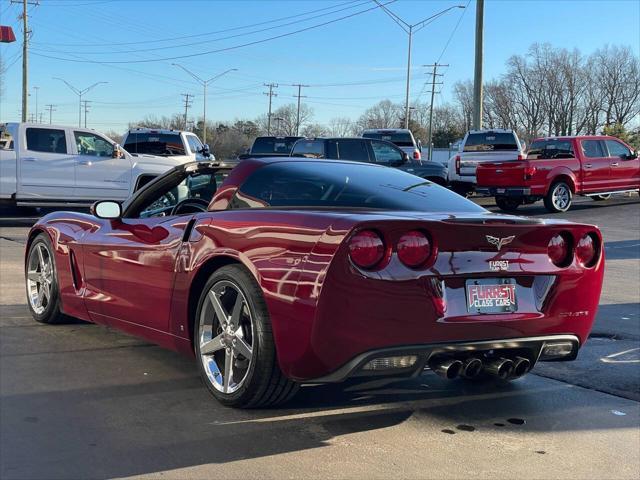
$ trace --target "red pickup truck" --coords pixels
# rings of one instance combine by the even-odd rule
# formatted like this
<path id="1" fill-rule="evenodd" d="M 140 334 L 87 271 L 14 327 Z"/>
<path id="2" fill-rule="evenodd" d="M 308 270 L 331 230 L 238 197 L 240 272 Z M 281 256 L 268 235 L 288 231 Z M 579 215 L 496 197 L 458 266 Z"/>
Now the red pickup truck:
<path id="1" fill-rule="evenodd" d="M 597 200 L 605 200 L 613 193 L 636 191 L 640 190 L 640 162 L 637 152 L 617 138 L 606 136 L 568 136 L 563 137 L 537 138 L 531 144 L 524 160 L 519 160 L 485 163 L 479 165 L 477 171 L 477 191 L 487 193 L 495 197 L 496 203 L 501 210 L 513 211 L 523 204 L 529 204 L 542 199 L 549 212 L 563 212 L 569 209 L 574 195 L 585 195 Z"/>

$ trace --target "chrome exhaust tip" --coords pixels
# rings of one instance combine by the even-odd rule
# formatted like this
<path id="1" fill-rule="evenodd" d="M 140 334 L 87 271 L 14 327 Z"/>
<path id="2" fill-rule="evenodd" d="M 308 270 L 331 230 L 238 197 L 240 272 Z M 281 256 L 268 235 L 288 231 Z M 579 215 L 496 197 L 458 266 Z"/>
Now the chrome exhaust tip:
<path id="1" fill-rule="evenodd" d="M 530 360 L 526 358 L 517 356 L 513 361 L 514 365 L 512 375 L 511 373 L 512 378 L 518 378 L 524 375 L 529 372 L 532 366 Z"/>
<path id="2" fill-rule="evenodd" d="M 462 376 L 469 379 L 475 378 L 482 372 L 483 366 L 482 361 L 478 358 L 473 357 L 466 359 L 463 363 L 461 374 Z"/>
<path id="3" fill-rule="evenodd" d="M 504 358 L 500 358 L 492 361 L 485 367 L 485 371 L 490 374 L 502 379 L 506 379 L 511 376 L 514 370 L 514 361 Z"/>
<path id="4" fill-rule="evenodd" d="M 463 367 L 463 363 L 459 360 L 451 359 L 438 362 L 433 362 L 430 366 L 433 371 L 440 376 L 447 379 L 453 379 L 459 376 L 461 372 Z"/>

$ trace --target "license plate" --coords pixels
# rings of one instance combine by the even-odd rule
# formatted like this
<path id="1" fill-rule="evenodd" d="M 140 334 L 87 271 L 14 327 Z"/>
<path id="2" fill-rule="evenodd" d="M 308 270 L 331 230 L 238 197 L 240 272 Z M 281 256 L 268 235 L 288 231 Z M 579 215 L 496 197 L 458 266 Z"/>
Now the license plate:
<path id="1" fill-rule="evenodd" d="M 492 314 L 501 313 L 512 313 L 517 311 L 516 285 L 515 279 L 509 278 L 493 278 L 489 279 L 475 279 L 466 281 L 466 289 L 467 307 L 469 313 L 488 313 Z"/>

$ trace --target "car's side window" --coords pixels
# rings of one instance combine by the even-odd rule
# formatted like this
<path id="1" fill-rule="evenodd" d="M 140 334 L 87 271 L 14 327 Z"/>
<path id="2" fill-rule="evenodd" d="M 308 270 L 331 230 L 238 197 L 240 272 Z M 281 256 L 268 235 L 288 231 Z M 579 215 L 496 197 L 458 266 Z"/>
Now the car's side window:
<path id="1" fill-rule="evenodd" d="M 347 140 L 339 140 L 336 142 L 337 154 L 337 159 L 346 160 L 367 162 L 369 161 L 369 157 L 365 141 L 361 140 L 354 140 L 351 139 Z"/>
<path id="2" fill-rule="evenodd" d="M 41 128 L 27 128 L 26 133 L 27 150 L 39 152 L 52 153 L 59 153 L 66 154 L 67 152 L 66 138 L 64 130 Z"/>
<path id="3" fill-rule="evenodd" d="M 402 152 L 393 146 L 388 143 L 373 140 L 371 144 L 375 159 L 374 159 L 376 163 L 387 164 L 396 164 L 402 162 Z"/>
<path id="4" fill-rule="evenodd" d="M 581 143 L 582 147 L 585 157 L 593 158 L 605 157 L 600 140 L 582 140 Z"/>
<path id="5" fill-rule="evenodd" d="M 616 157 L 625 159 L 632 153 L 629 149 L 621 143 L 614 140 L 606 140 L 605 142 L 609 153 L 609 157 Z"/>
<path id="6" fill-rule="evenodd" d="M 197 137 L 193 135 L 187 135 L 186 138 L 190 148 L 191 152 L 195 154 L 199 153 L 202 149 L 203 145 Z"/>
<path id="7" fill-rule="evenodd" d="M 103 138 L 92 133 L 75 131 L 74 133 L 77 149 L 77 153 L 80 155 L 84 155 L 100 157 L 112 157 L 114 148 L 112 144 Z"/>

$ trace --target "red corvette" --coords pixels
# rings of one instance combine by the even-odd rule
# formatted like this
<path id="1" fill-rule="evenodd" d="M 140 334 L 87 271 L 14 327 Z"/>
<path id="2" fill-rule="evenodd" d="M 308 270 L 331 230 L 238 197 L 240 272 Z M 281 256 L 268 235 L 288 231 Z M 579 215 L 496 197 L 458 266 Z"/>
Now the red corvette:
<path id="1" fill-rule="evenodd" d="M 202 162 L 179 166 L 145 186 L 123 205 L 108 201 L 97 202 L 90 214 L 61 212 L 44 216 L 30 231 L 25 258 L 28 305 L 36 321 L 58 323 L 67 315 L 121 329 L 172 349 L 195 355 L 206 386 L 225 405 L 248 407 L 274 405 L 290 398 L 300 383 L 339 382 L 353 376 L 413 376 L 429 369 L 447 378 L 516 378 L 528 372 L 537 361 L 573 360 L 587 338 L 596 314 L 604 271 L 602 237 L 595 226 L 493 214 L 444 188 L 401 171 L 370 164 L 284 157 L 245 161 L 232 169 L 223 164 Z"/>

